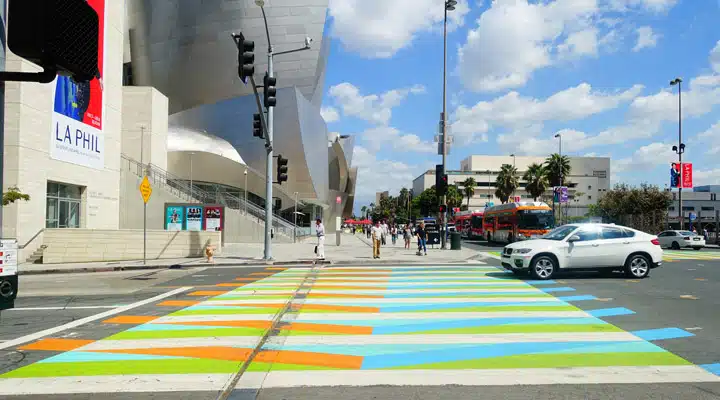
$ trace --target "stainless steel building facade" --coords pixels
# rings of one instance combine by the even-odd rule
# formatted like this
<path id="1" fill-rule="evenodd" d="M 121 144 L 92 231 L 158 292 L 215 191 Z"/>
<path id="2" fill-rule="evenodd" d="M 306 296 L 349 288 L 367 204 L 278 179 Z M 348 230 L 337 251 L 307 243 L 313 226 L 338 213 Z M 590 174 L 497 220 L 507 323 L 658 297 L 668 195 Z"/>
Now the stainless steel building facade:
<path id="1" fill-rule="evenodd" d="M 204 180 L 212 179 L 221 184 L 235 183 L 247 168 L 257 175 L 266 169 L 264 142 L 252 136 L 252 116 L 257 110 L 251 86 L 242 84 L 237 75 L 237 50 L 231 38 L 232 32 L 242 32 L 248 40 L 255 40 L 256 81 L 261 82 L 267 67 L 267 39 L 261 9 L 251 0 L 128 0 L 126 12 L 128 34 L 125 46 L 126 71 L 131 85 L 154 87 L 169 98 L 169 122 L 168 149 L 175 148 L 172 140 L 195 141 L 225 141 L 235 149 L 240 157 L 231 157 L 238 167 L 218 169 L 215 175 L 205 174 Z M 283 202 L 283 207 L 292 207 L 292 202 L 285 201 L 295 197 L 303 203 L 315 205 L 312 217 L 323 216 L 329 229 L 334 226 L 335 218 L 352 209 L 356 171 L 351 164 L 353 141 L 349 138 L 341 138 L 329 143 L 327 127 L 320 113 L 330 40 L 324 35 L 328 0 L 267 0 L 265 8 L 270 37 L 275 52 L 303 48 L 307 36 L 313 40 L 311 49 L 278 56 L 273 60 L 278 89 L 274 131 L 275 153 L 289 159 L 289 181 L 273 191 Z M 185 145 L 182 151 L 174 154 L 168 168 L 181 168 L 194 151 Z M 219 154 L 229 152 L 220 148 L 216 151 L 198 142 L 198 152 Z M 257 195 L 265 196 L 260 185 L 251 185 L 248 189 Z"/>

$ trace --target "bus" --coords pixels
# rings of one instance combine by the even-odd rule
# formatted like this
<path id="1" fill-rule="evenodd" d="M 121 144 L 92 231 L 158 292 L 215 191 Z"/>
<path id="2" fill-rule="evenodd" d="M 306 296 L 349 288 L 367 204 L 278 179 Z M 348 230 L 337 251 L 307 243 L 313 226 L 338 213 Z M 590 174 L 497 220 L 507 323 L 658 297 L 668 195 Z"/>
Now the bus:
<path id="1" fill-rule="evenodd" d="M 456 213 L 454 217 L 453 222 L 456 228 L 456 231 L 461 233 L 463 237 L 470 239 L 484 238 L 482 225 L 483 211 L 477 210 L 473 211 L 461 211 Z"/>
<path id="2" fill-rule="evenodd" d="M 509 203 L 491 207 L 486 209 L 483 218 L 483 228 L 488 242 L 509 243 L 519 240 L 524 240 L 539 237 L 549 232 L 554 227 L 554 218 L 552 210 L 546 203 L 540 202 L 519 202 L 517 203 Z"/>

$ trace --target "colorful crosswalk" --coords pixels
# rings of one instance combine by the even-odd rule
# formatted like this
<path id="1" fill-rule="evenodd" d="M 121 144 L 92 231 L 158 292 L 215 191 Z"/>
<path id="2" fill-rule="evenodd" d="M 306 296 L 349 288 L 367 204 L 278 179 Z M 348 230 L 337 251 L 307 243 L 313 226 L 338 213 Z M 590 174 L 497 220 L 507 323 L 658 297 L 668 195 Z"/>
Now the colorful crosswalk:
<path id="1" fill-rule="evenodd" d="M 715 261 L 720 260 L 720 251 L 714 250 L 704 250 L 700 251 L 692 250 L 664 250 L 663 259 L 668 262 L 676 261 L 689 260 L 700 260 Z"/>
<path id="2" fill-rule="evenodd" d="M 603 321 L 604 316 L 633 314 L 630 310 L 619 308 L 597 309 L 589 312 L 577 307 L 574 303 L 595 301 L 593 295 L 579 294 L 552 281 L 522 281 L 491 266 L 379 267 L 364 266 L 288 269 L 252 282 L 226 284 L 230 291 L 205 291 L 206 300 L 195 301 L 201 294 L 192 292 L 186 299 L 164 301 L 157 306 L 185 307 L 163 316 L 120 315 L 104 322 L 111 324 L 128 324 L 132 327 L 101 340 L 50 338 L 26 345 L 24 350 L 58 352 L 43 360 L 0 375 L 0 395 L 66 393 L 193 391 L 221 390 L 245 363 L 247 368 L 238 382 L 237 388 L 356 385 L 484 385 L 584 383 L 720 382 L 720 377 L 636 335 Z M 261 337 L 272 328 L 273 335 L 259 348 Z M 310 277 L 312 284 L 310 291 L 300 287 Z"/>

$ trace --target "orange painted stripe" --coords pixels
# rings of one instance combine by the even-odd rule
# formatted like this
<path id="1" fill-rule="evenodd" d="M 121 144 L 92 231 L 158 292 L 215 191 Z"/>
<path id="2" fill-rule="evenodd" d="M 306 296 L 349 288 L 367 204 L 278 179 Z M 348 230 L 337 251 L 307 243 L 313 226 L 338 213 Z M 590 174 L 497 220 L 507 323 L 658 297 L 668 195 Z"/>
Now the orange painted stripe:
<path id="1" fill-rule="evenodd" d="M 207 326 L 230 327 L 244 327 L 255 328 L 268 329 L 271 325 L 271 321 L 242 320 L 236 321 L 200 321 L 178 322 L 164 322 L 161 324 L 178 325 Z"/>
<path id="2" fill-rule="evenodd" d="M 111 318 L 107 320 L 103 321 L 103 323 L 114 324 L 141 324 L 150 322 L 158 318 L 158 316 L 116 316 L 118 317 Z"/>
<path id="3" fill-rule="evenodd" d="M 301 323 L 291 323 L 290 325 L 281 327 L 280 330 L 286 330 L 305 331 L 323 333 L 352 334 L 372 334 L 373 329 L 372 327 L 358 326 L 350 326 L 327 324 Z"/>
<path id="4" fill-rule="evenodd" d="M 349 290 L 384 290 L 387 288 L 383 286 L 363 286 L 341 285 L 319 285 L 315 284 L 312 289 L 326 289 Z"/>
<path id="5" fill-rule="evenodd" d="M 317 304 L 305 304 L 298 307 L 297 310 L 318 310 L 341 311 L 347 312 L 368 313 L 379 313 L 381 309 L 377 307 L 355 306 L 343 306 L 339 305 Z"/>
<path id="6" fill-rule="evenodd" d="M 248 274 L 251 276 L 268 276 L 273 275 L 276 273 L 274 272 L 256 272 Z"/>
<path id="7" fill-rule="evenodd" d="M 346 355 L 282 350 L 265 350 L 258 353 L 254 360 L 260 362 L 277 363 L 316 366 L 340 368 L 347 369 L 360 369 L 363 361 L 363 357 Z"/>
<path id="8" fill-rule="evenodd" d="M 156 305 L 161 306 L 168 306 L 183 307 L 187 307 L 196 305 L 202 303 L 198 301 L 171 300 L 166 300 Z"/>
<path id="9" fill-rule="evenodd" d="M 237 281 L 241 281 L 254 282 L 258 280 L 258 278 L 254 278 L 240 277 L 242 278 L 238 278 L 234 279 Z"/>
<path id="10" fill-rule="evenodd" d="M 311 298 L 357 298 L 374 299 L 378 299 L 385 298 L 381 295 L 373 295 L 351 294 L 336 294 L 328 293 L 330 294 L 314 293 L 310 292 L 306 297 Z"/>
<path id="11" fill-rule="evenodd" d="M 187 295 L 192 296 L 214 296 L 221 295 L 227 293 L 227 291 L 197 291 L 190 293 Z"/>
<path id="12" fill-rule="evenodd" d="M 21 350 L 34 350 L 57 351 L 71 351 L 94 342 L 94 340 L 66 339 L 58 338 L 46 338 L 18 348 Z"/>
<path id="13" fill-rule="evenodd" d="M 123 349 L 101 350 L 95 351 L 102 353 L 137 354 L 145 355 L 168 356 L 188 357 L 234 361 L 243 361 L 248 358 L 252 350 L 248 349 L 216 346 L 210 346 L 208 347 L 189 347 L 167 348 L 153 348 L 131 349 Z"/>

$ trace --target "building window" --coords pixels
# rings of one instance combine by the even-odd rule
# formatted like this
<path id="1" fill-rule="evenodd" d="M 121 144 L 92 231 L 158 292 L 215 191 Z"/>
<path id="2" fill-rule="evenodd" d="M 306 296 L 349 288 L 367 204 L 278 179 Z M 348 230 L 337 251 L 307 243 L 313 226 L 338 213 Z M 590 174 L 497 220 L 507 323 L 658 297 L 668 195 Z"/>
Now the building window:
<path id="1" fill-rule="evenodd" d="M 695 211 L 695 207 L 693 206 L 683 206 L 683 211 Z"/>
<path id="2" fill-rule="evenodd" d="M 123 64 L 123 86 L 134 86 L 134 80 L 132 70 L 132 64 L 128 62 Z"/>
<path id="3" fill-rule="evenodd" d="M 715 209 L 715 207 L 713 206 L 705 206 L 701 207 L 701 210 L 704 211 L 714 211 Z"/>
<path id="4" fill-rule="evenodd" d="M 590 185 L 588 185 L 588 190 L 592 190 L 592 186 Z"/>
<path id="5" fill-rule="evenodd" d="M 82 187 L 54 182 L 47 182 L 46 228 L 80 228 L 80 218 Z"/>
<path id="6" fill-rule="evenodd" d="M 667 209 L 670 211 L 675 211 L 675 207 L 673 206 L 672 206 Z"/>
<path id="7" fill-rule="evenodd" d="M 603 170 L 594 170 L 593 173 L 593 177 L 602 178 L 607 178 L 607 171 Z"/>
<path id="8" fill-rule="evenodd" d="M 588 195 L 588 200 L 592 200 L 592 196 Z"/>

